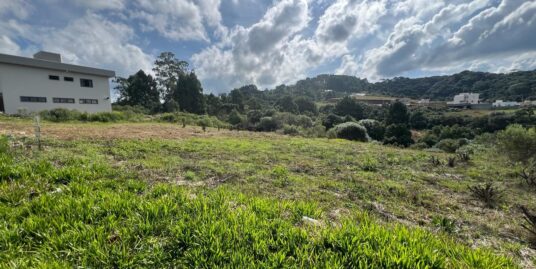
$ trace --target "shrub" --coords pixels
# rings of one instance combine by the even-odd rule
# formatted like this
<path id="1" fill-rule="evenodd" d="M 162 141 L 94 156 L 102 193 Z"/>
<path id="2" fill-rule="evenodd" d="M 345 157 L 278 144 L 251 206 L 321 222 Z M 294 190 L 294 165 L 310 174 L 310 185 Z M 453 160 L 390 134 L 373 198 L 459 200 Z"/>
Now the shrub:
<path id="1" fill-rule="evenodd" d="M 366 128 L 354 122 L 347 122 L 334 126 L 333 131 L 337 138 L 338 138 L 357 141 L 368 142 L 370 138 L 369 137 Z"/>
<path id="2" fill-rule="evenodd" d="M 462 141 L 461 139 L 444 139 L 440 141 L 434 146 L 444 151 L 449 153 L 453 153 L 462 146 L 465 142 L 465 140 Z"/>
<path id="3" fill-rule="evenodd" d="M 378 141 L 382 141 L 384 137 L 385 132 L 385 128 L 383 124 L 376 120 L 370 119 L 363 119 L 365 120 L 360 120 L 358 123 L 363 126 L 367 129 L 367 132 L 371 138 Z"/>
<path id="4" fill-rule="evenodd" d="M 277 130 L 279 126 L 276 120 L 272 117 L 262 117 L 256 127 L 257 130 L 262 131 L 268 132 Z"/>
<path id="5" fill-rule="evenodd" d="M 411 136 L 411 131 L 410 131 L 406 124 L 392 124 L 387 127 L 385 134 L 384 144 L 389 144 L 406 147 L 410 146 L 414 142 Z"/>
<path id="6" fill-rule="evenodd" d="M 473 196 L 479 199 L 484 202 L 486 206 L 493 209 L 502 197 L 503 196 L 502 191 L 499 190 L 490 182 L 487 183 L 482 185 L 477 185 L 469 187 L 469 189 Z"/>
<path id="7" fill-rule="evenodd" d="M 499 151 L 505 153 L 511 160 L 516 161 L 526 162 L 530 159 L 536 157 L 536 128 L 532 128 L 528 129 L 524 128 L 521 125 L 515 124 L 509 126 L 506 130 L 500 131 L 497 135 L 497 144 Z"/>
<path id="8" fill-rule="evenodd" d="M 62 122 L 75 120 L 79 120 L 80 118 L 81 113 L 78 111 L 74 110 L 70 110 L 63 108 L 57 108 L 50 110 L 46 111 L 42 111 L 39 113 L 42 119 L 54 122 Z"/>
<path id="9" fill-rule="evenodd" d="M 469 162 L 471 158 L 469 153 L 467 152 L 459 152 L 457 156 L 460 161 L 463 162 Z"/>
<path id="10" fill-rule="evenodd" d="M 427 147 L 432 147 L 439 142 L 439 140 L 437 136 L 435 134 L 431 133 L 427 133 L 426 135 L 419 139 L 418 143 L 425 143 L 429 146 Z"/>
<path id="11" fill-rule="evenodd" d="M 293 125 L 284 125 L 283 128 L 283 134 L 288 135 L 295 136 L 300 134 L 300 132 L 299 128 Z"/>

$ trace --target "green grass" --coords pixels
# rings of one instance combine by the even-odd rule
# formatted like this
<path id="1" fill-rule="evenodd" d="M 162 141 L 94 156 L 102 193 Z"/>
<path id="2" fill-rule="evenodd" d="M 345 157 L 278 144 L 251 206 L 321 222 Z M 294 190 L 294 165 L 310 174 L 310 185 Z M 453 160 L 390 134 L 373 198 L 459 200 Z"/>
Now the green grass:
<path id="1" fill-rule="evenodd" d="M 470 163 L 451 168 L 445 166 L 433 167 L 428 161 L 431 154 L 446 160 L 448 155 L 337 140 L 280 137 L 221 137 L 175 140 L 45 140 L 45 151 L 41 152 L 21 148 L 0 156 L 0 267 L 90 267 L 94 268 L 141 267 L 301 267 L 344 268 L 354 267 L 397 268 L 458 268 L 462 267 L 493 268 L 516 267 L 523 258 L 519 253 L 526 246 L 522 239 L 523 231 L 518 227 L 521 221 L 515 208 L 517 204 L 536 205 L 532 193 L 514 179 L 514 169 L 500 164 L 504 161 L 484 149 L 477 149 Z M 506 190 L 505 199 L 497 211 L 486 209 L 470 195 L 466 187 L 491 178 Z M 301 220 L 305 216 L 318 220 L 320 224 L 310 224 Z M 486 248 L 476 249 L 483 242 L 491 242 Z"/>

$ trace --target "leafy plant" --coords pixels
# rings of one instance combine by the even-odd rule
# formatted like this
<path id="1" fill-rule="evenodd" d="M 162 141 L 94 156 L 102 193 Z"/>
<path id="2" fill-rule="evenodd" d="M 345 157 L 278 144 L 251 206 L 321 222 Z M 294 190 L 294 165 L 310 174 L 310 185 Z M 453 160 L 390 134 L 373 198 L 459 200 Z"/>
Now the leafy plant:
<path id="1" fill-rule="evenodd" d="M 451 168 L 456 166 L 456 159 L 457 161 L 456 157 L 448 157 L 447 162 L 448 167 L 452 167 Z"/>
<path id="2" fill-rule="evenodd" d="M 524 216 L 525 223 L 521 224 L 523 228 L 525 228 L 530 234 L 530 240 L 532 244 L 536 244 L 536 214 L 533 213 L 524 206 L 520 206 Z"/>
<path id="3" fill-rule="evenodd" d="M 452 219 L 447 218 L 442 216 L 437 216 L 432 219 L 432 224 L 441 229 L 441 230 L 450 234 L 456 232 L 457 228 L 456 221 Z"/>
<path id="4" fill-rule="evenodd" d="M 433 166 L 440 166 L 442 164 L 441 160 L 437 157 L 435 156 L 431 156 L 429 160 L 430 164 Z"/>
<path id="5" fill-rule="evenodd" d="M 532 187 L 536 187 L 536 161 L 532 160 L 525 166 L 527 167 L 522 168 L 521 172 L 518 173 L 519 177 L 521 177 L 528 185 Z"/>
<path id="6" fill-rule="evenodd" d="M 484 202 L 486 206 L 490 208 L 494 208 L 499 202 L 503 196 L 503 191 L 500 190 L 490 182 L 486 182 L 488 183 L 472 186 L 470 186 L 469 189 L 473 196 L 479 199 Z"/>
<path id="7" fill-rule="evenodd" d="M 462 162 L 468 163 L 471 159 L 471 157 L 469 153 L 467 152 L 461 152 L 457 154 L 458 159 Z"/>

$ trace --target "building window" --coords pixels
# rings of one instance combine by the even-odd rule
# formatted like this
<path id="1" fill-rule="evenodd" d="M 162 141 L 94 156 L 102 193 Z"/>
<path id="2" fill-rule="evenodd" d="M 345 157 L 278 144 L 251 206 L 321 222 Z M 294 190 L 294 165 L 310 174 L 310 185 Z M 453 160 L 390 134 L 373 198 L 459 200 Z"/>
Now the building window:
<path id="1" fill-rule="evenodd" d="M 98 100 L 96 99 L 79 99 L 80 104 L 98 104 Z"/>
<path id="2" fill-rule="evenodd" d="M 20 101 L 23 102 L 32 102 L 45 103 L 47 102 L 47 98 L 45 97 L 36 97 L 24 96 L 20 96 Z"/>
<path id="3" fill-rule="evenodd" d="M 75 99 L 73 98 L 53 98 L 53 103 L 62 103 L 73 104 L 75 103 Z"/>
<path id="4" fill-rule="evenodd" d="M 87 87 L 92 88 L 93 86 L 93 81 L 89 79 L 80 79 L 80 83 L 81 87 Z"/>
<path id="5" fill-rule="evenodd" d="M 72 77 L 64 77 L 64 81 L 70 82 L 74 82 L 74 78 Z"/>
<path id="6" fill-rule="evenodd" d="M 49 75 L 49 79 L 52 80 L 58 80 L 59 82 L 60 78 L 61 77 L 54 75 Z"/>

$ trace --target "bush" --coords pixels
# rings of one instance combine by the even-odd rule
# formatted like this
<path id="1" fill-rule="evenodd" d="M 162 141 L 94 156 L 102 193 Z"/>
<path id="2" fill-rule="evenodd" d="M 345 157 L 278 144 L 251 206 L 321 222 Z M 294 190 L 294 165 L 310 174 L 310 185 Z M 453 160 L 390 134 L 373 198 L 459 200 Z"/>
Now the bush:
<path id="1" fill-rule="evenodd" d="M 80 111 L 74 110 L 70 110 L 63 108 L 58 108 L 46 111 L 42 111 L 39 113 L 42 119 L 54 122 L 63 122 L 75 120 L 79 120 L 81 115 Z"/>
<path id="2" fill-rule="evenodd" d="M 335 126 L 333 129 L 333 132 L 337 138 L 338 138 L 357 141 L 368 142 L 370 139 L 367 133 L 367 129 L 361 125 L 358 124 L 354 122 L 347 122 Z"/>
<path id="3" fill-rule="evenodd" d="M 500 131 L 497 135 L 497 144 L 499 151 L 506 154 L 511 160 L 515 161 L 526 162 L 530 159 L 536 157 L 536 128 L 532 128 L 528 129 L 524 128 L 521 125 L 515 124 L 509 126 L 506 130 Z"/>
<path id="4" fill-rule="evenodd" d="M 408 125 L 402 124 L 392 124 L 387 127 L 385 134 L 384 144 L 389 144 L 406 147 L 410 146 L 415 141 L 413 141 L 411 132 L 407 126 Z"/>
<path id="5" fill-rule="evenodd" d="M 361 120 L 357 123 L 363 126 L 367 129 L 367 132 L 370 137 L 371 138 L 378 141 L 382 141 L 384 137 L 385 131 L 385 129 L 382 123 L 376 120 L 370 119 L 363 119 L 365 120 Z"/>
<path id="6" fill-rule="evenodd" d="M 300 132 L 299 128 L 293 125 L 284 125 L 283 128 L 283 134 L 288 135 L 295 136 L 300 134 Z"/>
<path id="7" fill-rule="evenodd" d="M 467 144 L 468 142 L 467 140 L 463 139 L 443 139 L 436 144 L 435 147 L 449 153 L 454 153 L 461 147 Z"/>
<path id="8" fill-rule="evenodd" d="M 269 132 L 277 130 L 279 126 L 276 120 L 272 117 L 264 117 L 260 119 L 260 120 L 256 127 L 256 128 L 258 131 L 262 131 Z"/>

